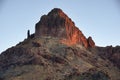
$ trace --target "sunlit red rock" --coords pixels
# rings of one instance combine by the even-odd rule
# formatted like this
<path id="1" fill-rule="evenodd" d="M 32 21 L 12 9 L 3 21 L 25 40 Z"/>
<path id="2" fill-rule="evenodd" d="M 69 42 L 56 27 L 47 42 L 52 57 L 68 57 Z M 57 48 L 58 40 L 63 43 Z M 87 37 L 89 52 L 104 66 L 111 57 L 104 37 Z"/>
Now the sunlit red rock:
<path id="1" fill-rule="evenodd" d="M 39 37 L 48 36 L 59 38 L 62 43 L 69 45 L 80 44 L 86 47 L 87 49 L 88 45 L 90 47 L 92 47 L 96 44 L 93 44 L 93 39 L 91 43 L 91 40 L 86 41 L 88 40 L 86 38 L 83 34 L 75 25 L 73 21 L 60 9 L 56 8 L 53 9 L 53 10 L 46 15 L 44 15 L 42 16 L 40 21 L 36 24 L 35 37 Z"/>

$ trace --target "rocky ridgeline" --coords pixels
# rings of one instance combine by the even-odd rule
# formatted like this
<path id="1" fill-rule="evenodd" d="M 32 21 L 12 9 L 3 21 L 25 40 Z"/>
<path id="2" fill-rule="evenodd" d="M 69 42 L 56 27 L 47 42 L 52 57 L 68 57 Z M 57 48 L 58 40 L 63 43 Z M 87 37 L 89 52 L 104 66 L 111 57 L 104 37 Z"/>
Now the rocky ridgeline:
<path id="1" fill-rule="evenodd" d="M 120 61 L 119 63 L 120 59 L 120 46 L 112 47 L 113 46 L 108 46 L 106 47 L 97 47 L 97 48 L 99 52 L 98 51 L 99 56 L 100 56 L 104 59 L 108 59 L 116 66 L 120 69 Z"/>
<path id="2" fill-rule="evenodd" d="M 76 27 L 74 23 L 61 9 L 55 8 L 53 10 L 46 15 L 44 15 L 42 16 L 40 21 L 36 24 L 35 35 L 35 37 L 39 37 L 48 36 L 55 37 L 60 39 L 62 43 L 69 45 L 80 44 L 86 47 L 86 48 L 89 47 L 94 47 L 95 45 L 95 44 L 91 37 L 90 37 L 87 39 L 80 30 Z"/>

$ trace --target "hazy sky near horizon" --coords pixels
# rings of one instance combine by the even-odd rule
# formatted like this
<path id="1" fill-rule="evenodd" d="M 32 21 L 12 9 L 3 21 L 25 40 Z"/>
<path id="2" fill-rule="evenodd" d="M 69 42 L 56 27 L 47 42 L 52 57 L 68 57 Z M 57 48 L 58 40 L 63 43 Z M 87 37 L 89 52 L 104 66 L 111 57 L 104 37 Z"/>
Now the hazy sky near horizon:
<path id="1" fill-rule="evenodd" d="M 22 41 L 26 38 L 28 28 L 33 34 L 35 31 L 35 24 L 39 21 L 41 16 L 48 13 L 51 9 L 56 8 L 60 8 L 74 21 L 76 26 L 81 30 L 86 37 L 91 36 L 95 42 L 97 46 L 101 46 L 114 45 L 112 46 L 120 45 L 120 0 L 0 0 L 0 36 L 1 34 L 0 43 L 0 53 L 8 48 L 12 46 L 14 46 L 18 43 Z"/>

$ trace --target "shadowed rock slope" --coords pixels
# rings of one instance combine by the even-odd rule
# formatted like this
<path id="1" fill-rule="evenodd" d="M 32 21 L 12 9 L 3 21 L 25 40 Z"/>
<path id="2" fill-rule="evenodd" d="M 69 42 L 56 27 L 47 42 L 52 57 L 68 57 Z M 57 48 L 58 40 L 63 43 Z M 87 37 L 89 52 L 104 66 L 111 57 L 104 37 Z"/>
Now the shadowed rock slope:
<path id="1" fill-rule="evenodd" d="M 95 44 L 91 37 L 87 39 L 71 20 L 61 9 L 55 8 L 50 12 L 46 15 L 42 16 L 40 21 L 36 24 L 35 29 L 35 33 L 31 35 L 29 35 L 27 39 L 1 53 L 0 58 L 0 80 L 120 80 L 119 74 L 120 74 L 119 64 L 117 61 L 115 66 L 113 59 L 114 60 L 116 61 L 120 59 L 115 60 L 113 56 L 112 60 L 103 55 L 103 51 L 104 53 L 105 51 L 107 55 L 108 53 L 106 48 L 100 47 L 95 46 Z M 118 52 L 114 52 L 119 56 L 120 51 L 116 51 Z M 115 50 L 116 49 L 112 50 L 115 51 Z M 114 54 L 113 52 L 112 55 Z"/>

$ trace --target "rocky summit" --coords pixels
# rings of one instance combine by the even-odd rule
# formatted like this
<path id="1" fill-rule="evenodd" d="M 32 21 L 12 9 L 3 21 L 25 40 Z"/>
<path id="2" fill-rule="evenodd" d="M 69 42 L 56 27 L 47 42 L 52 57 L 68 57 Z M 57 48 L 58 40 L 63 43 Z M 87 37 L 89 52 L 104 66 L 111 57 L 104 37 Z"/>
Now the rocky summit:
<path id="1" fill-rule="evenodd" d="M 28 38 L 23 41 L 18 43 L 17 45 L 10 48 L 0 54 L 0 80 L 120 80 L 120 63 L 119 65 L 120 57 L 120 46 L 112 47 L 113 46 L 102 47 L 96 46 L 94 41 L 93 41 L 91 36 L 90 35 L 87 39 L 84 35 L 75 25 L 73 21 L 60 9 L 58 8 L 54 8 L 54 9 L 50 11 L 47 15 L 43 15 L 40 20 L 35 26 L 35 33 L 31 34 L 29 29 L 27 33 L 27 37 Z"/>
<path id="2" fill-rule="evenodd" d="M 80 30 L 76 27 L 74 23 L 61 9 L 56 8 L 54 9 L 46 15 L 44 15 L 40 18 L 42 19 L 36 24 L 35 35 L 35 37 L 49 36 L 58 38 L 60 39 L 62 43 L 69 45 L 80 44 L 86 47 L 94 47 L 95 45 L 95 44 L 91 37 L 87 39 Z"/>

